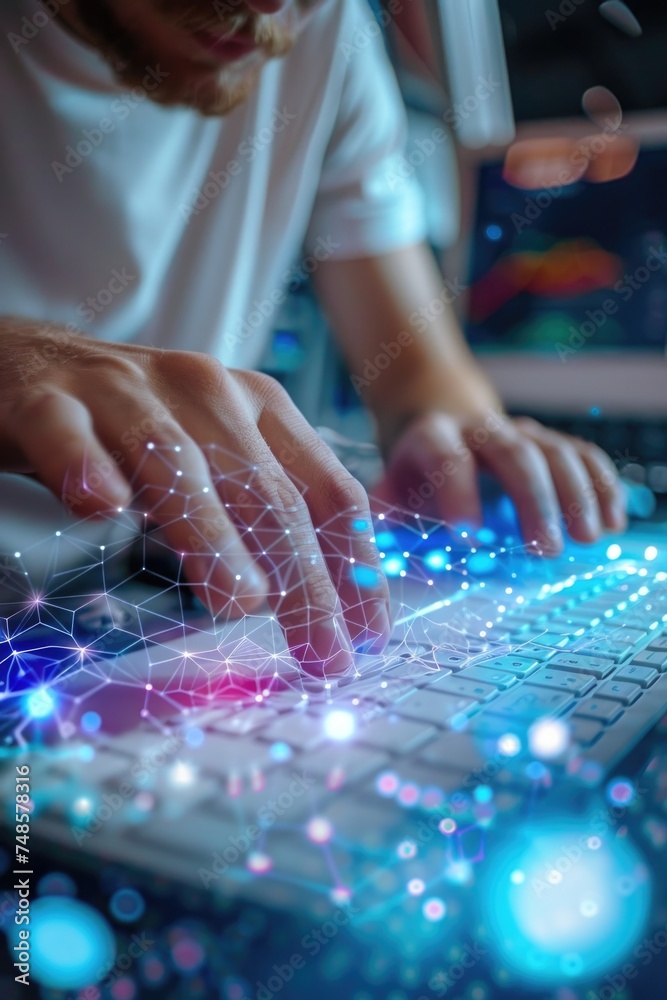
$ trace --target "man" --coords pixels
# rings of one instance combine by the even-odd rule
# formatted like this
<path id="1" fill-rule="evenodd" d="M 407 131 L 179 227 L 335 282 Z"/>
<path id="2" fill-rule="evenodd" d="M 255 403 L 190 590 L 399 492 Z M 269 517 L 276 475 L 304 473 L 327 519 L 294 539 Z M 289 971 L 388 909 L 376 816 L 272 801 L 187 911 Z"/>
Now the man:
<path id="1" fill-rule="evenodd" d="M 572 537 L 585 543 L 626 523 L 622 500 L 609 459 L 595 447 L 548 431 L 531 421 L 505 419 L 500 401 L 472 357 L 450 311 L 412 330 L 410 316 L 442 298 L 443 282 L 425 245 L 420 194 L 410 182 L 399 188 L 388 181 L 401 155 L 405 128 L 400 98 L 370 9 L 359 0 L 159 0 L 8 0 L 0 13 L 5 49 L 0 65 L 2 95 L 0 359 L 3 393 L 0 405 L 0 466 L 7 472 L 30 472 L 82 517 L 131 502 L 144 508 L 182 558 L 184 574 L 213 612 L 251 613 L 268 597 L 293 652 L 308 670 L 344 671 L 355 647 L 381 649 L 390 629 L 387 592 L 371 537 L 367 498 L 272 380 L 256 371 L 273 314 L 299 251 L 318 261 L 314 284 L 351 368 L 358 378 L 383 345 L 391 345 L 392 363 L 363 388 L 387 465 L 387 487 L 399 502 L 425 481 L 436 485 L 432 511 L 452 522 L 479 520 L 478 468 L 494 473 L 516 503 L 525 537 L 552 554 L 561 548 L 560 510 L 567 512 Z"/>

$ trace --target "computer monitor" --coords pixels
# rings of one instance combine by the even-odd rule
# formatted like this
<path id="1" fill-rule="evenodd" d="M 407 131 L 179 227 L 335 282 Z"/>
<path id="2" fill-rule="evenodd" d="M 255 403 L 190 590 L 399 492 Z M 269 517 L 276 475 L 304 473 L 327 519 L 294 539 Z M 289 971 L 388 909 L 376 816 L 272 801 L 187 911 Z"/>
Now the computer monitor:
<path id="1" fill-rule="evenodd" d="M 606 183 L 591 183 L 584 179 L 561 188 L 526 191 L 505 180 L 502 161 L 479 159 L 473 170 L 467 240 L 461 264 L 468 277 L 466 316 L 468 337 L 512 409 L 546 413 L 667 416 L 667 139 L 642 142 L 635 166 L 625 177 Z M 564 123 L 557 134 L 568 134 Z"/>

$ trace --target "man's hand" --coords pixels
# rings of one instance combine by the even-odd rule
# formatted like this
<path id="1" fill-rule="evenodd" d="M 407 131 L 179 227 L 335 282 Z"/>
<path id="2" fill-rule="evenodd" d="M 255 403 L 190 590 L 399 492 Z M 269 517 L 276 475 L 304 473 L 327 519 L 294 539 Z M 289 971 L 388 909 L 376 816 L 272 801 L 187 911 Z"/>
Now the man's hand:
<path id="1" fill-rule="evenodd" d="M 367 495 L 298 412 L 283 389 L 267 375 L 228 369 L 208 355 L 100 342 L 71 334 L 60 327 L 8 317 L 0 320 L 0 469 L 36 474 L 78 516 L 98 514 L 134 501 L 159 526 L 182 562 L 184 572 L 195 592 L 214 614 L 252 613 L 268 599 L 295 657 L 312 673 L 340 671 L 350 666 L 353 647 L 382 648 L 390 630 L 388 594 L 373 537 Z M 363 588 L 356 581 L 354 569 L 369 566 L 373 572 L 362 574 Z"/>
<path id="2" fill-rule="evenodd" d="M 511 419 L 490 408 L 487 413 L 472 417 L 450 416 L 442 412 L 430 413 L 413 421 L 390 448 L 384 443 L 388 456 L 386 483 L 382 486 L 382 496 L 427 516 L 443 519 L 454 525 L 480 525 L 482 512 L 478 484 L 478 471 L 490 472 L 515 502 L 526 543 L 536 542 L 539 550 L 552 555 L 562 550 L 561 516 L 571 537 L 580 542 L 594 542 L 605 528 L 620 531 L 626 526 L 625 504 L 615 468 L 608 456 L 594 444 L 551 431 L 529 418 Z"/>

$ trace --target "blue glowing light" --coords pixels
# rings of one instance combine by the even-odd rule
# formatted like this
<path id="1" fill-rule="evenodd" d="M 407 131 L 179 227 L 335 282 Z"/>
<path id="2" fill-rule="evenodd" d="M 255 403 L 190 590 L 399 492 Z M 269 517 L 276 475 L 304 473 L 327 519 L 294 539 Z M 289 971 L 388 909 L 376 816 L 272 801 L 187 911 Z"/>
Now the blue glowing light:
<path id="1" fill-rule="evenodd" d="M 476 531 L 477 538 L 481 543 L 491 545 L 496 541 L 496 534 L 490 527 L 481 527 Z"/>
<path id="2" fill-rule="evenodd" d="M 495 242 L 501 239 L 503 234 L 502 228 L 496 224 L 491 224 L 486 227 L 485 232 L 486 235 L 489 240 Z"/>
<path id="3" fill-rule="evenodd" d="M 438 571 L 444 569 L 447 563 L 447 556 L 445 552 L 441 550 L 433 550 L 424 556 L 424 562 L 428 568 L 434 571 Z"/>
<path id="4" fill-rule="evenodd" d="M 286 761 L 290 759 L 292 755 L 292 751 L 287 743 L 278 741 L 272 744 L 269 751 L 273 760 L 280 762 Z"/>
<path id="5" fill-rule="evenodd" d="M 512 831 L 481 884 L 482 902 L 489 924 L 489 939 L 501 960 L 521 981 L 561 986 L 564 975 L 571 981 L 596 978 L 620 966 L 641 935 L 649 913 L 650 901 L 649 875 L 633 845 L 626 839 L 596 840 L 595 850 L 591 845 L 595 821 L 583 819 L 568 823 L 535 825 Z"/>
<path id="6" fill-rule="evenodd" d="M 100 914 L 91 907 L 77 900 L 64 897 L 43 897 L 32 902 L 30 914 L 30 973 L 32 978 L 43 986 L 58 990 L 81 989 L 98 981 L 101 969 L 112 967 L 115 957 L 115 941 L 109 925 Z M 12 945 L 21 943 L 18 934 L 20 928 L 13 923 L 9 925 Z"/>
<path id="7" fill-rule="evenodd" d="M 204 731 L 200 728 L 192 725 L 185 733 L 185 739 L 188 746 L 195 748 L 202 746 L 205 740 L 205 736 Z"/>
<path id="8" fill-rule="evenodd" d="M 496 562 L 491 557 L 489 553 L 483 552 L 478 552 L 469 556 L 467 561 L 469 572 L 477 576 L 489 575 L 495 571 L 497 567 Z"/>
<path id="9" fill-rule="evenodd" d="M 55 702 L 51 694 L 47 689 L 42 688 L 34 691 L 29 694 L 26 700 L 27 711 L 32 718 L 37 719 L 45 718 L 51 714 L 55 707 Z"/>
<path id="10" fill-rule="evenodd" d="M 369 530 L 370 526 L 367 520 L 362 518 L 356 518 L 352 524 L 353 530 L 360 532 L 364 532 Z"/>
<path id="11" fill-rule="evenodd" d="M 387 576 L 394 577 L 399 576 L 401 572 L 405 570 L 406 566 L 406 560 L 401 556 L 396 554 L 392 554 L 385 559 L 383 563 L 383 569 Z"/>
<path id="12" fill-rule="evenodd" d="M 109 903 L 109 910 L 112 916 L 120 922 L 130 923 L 139 919 L 145 911 L 145 903 L 143 897 L 134 889 L 128 887 L 117 890 L 113 895 Z"/>
<path id="13" fill-rule="evenodd" d="M 351 574 L 352 578 L 357 585 L 364 588 L 377 588 L 379 581 L 379 575 L 377 571 L 371 567 L 366 566 L 359 564 L 354 564 L 351 568 Z"/>
<path id="14" fill-rule="evenodd" d="M 397 544 L 394 534 L 388 531 L 382 531 L 377 533 L 375 537 L 377 546 L 380 550 L 386 550 L 391 548 Z"/>
<path id="15" fill-rule="evenodd" d="M 97 732 L 101 726 L 101 717 L 96 711 L 86 711 L 81 718 L 81 727 L 84 732 L 89 733 Z"/>

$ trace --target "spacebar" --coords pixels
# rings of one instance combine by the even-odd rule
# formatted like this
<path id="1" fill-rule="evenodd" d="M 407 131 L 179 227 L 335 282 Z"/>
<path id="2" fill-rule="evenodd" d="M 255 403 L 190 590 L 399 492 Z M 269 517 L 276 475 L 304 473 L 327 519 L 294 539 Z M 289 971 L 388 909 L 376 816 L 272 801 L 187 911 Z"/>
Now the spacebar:
<path id="1" fill-rule="evenodd" d="M 585 754 L 587 760 L 594 760 L 606 769 L 622 760 L 654 724 L 658 722 L 667 709 L 667 674 L 663 674 L 634 704 L 626 708 L 620 719 L 606 730 L 601 737 Z"/>

